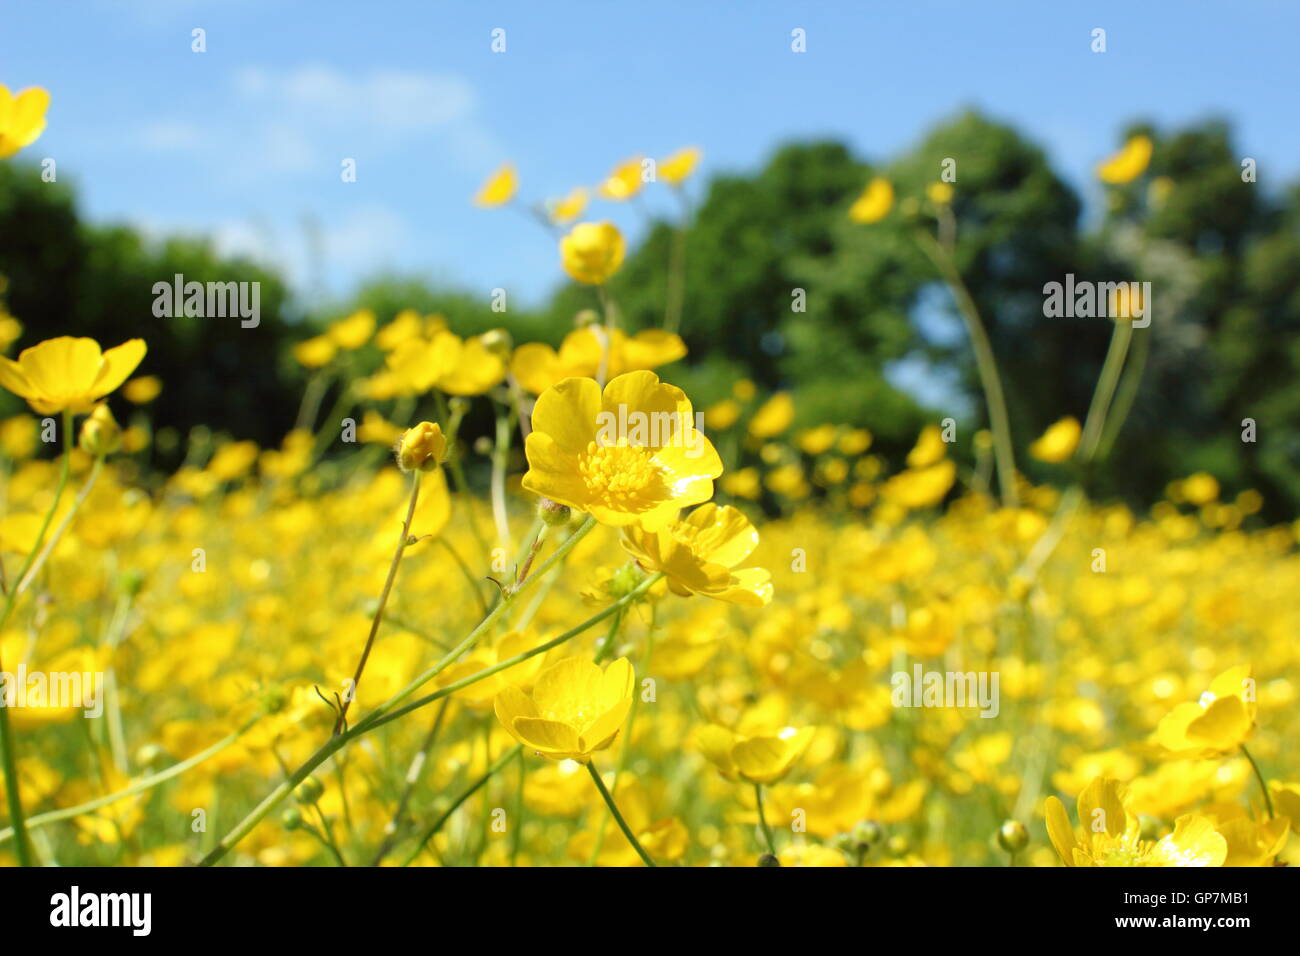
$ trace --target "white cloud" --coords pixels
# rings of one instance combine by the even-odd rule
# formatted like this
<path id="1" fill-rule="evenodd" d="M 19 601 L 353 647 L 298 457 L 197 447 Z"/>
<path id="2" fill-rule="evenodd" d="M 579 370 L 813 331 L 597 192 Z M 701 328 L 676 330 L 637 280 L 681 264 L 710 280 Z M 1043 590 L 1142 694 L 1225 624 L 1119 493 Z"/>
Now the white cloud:
<path id="1" fill-rule="evenodd" d="M 383 69 L 352 75 L 330 66 L 310 64 L 279 72 L 248 66 L 235 74 L 235 88 L 247 99 L 280 108 L 292 108 L 301 118 L 319 125 L 365 127 L 399 131 L 435 129 L 470 117 L 476 105 L 473 87 L 461 76 L 418 71 Z"/>
<path id="2" fill-rule="evenodd" d="M 146 148 L 159 151 L 186 151 L 198 148 L 204 140 L 204 131 L 197 125 L 184 120 L 162 120 L 149 122 L 140 130 L 138 141 Z"/>

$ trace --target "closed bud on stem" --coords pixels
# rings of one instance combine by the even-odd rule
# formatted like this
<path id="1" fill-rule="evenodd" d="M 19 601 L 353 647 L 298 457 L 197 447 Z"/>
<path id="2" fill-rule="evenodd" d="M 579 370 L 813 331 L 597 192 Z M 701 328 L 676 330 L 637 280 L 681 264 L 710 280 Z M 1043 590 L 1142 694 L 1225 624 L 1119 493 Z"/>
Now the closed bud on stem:
<path id="1" fill-rule="evenodd" d="M 765 853 L 759 858 L 758 865 L 760 867 L 780 867 L 779 859 L 774 855 L 770 853 Z"/>
<path id="2" fill-rule="evenodd" d="M 416 470 L 432 470 L 441 462 L 446 450 L 446 443 L 440 425 L 425 421 L 407 430 L 400 439 L 395 450 L 397 464 L 404 473 Z"/>
<path id="3" fill-rule="evenodd" d="M 509 354 L 513 346 L 512 337 L 508 331 L 499 328 L 490 330 L 482 335 L 481 340 L 485 348 L 492 353 L 503 358 Z"/>
<path id="4" fill-rule="evenodd" d="M 107 405 L 101 403 L 95 407 L 82 426 L 79 443 L 83 451 L 95 457 L 104 457 L 118 450 L 121 443 L 121 430 Z"/>
<path id="5" fill-rule="evenodd" d="M 537 514 L 548 527 L 558 527 L 566 525 L 571 519 L 572 513 L 569 507 L 547 498 L 540 498 L 537 507 Z"/>
<path id="6" fill-rule="evenodd" d="M 997 840 L 1002 849 L 1011 854 L 1018 852 L 1026 847 L 1028 843 L 1028 834 L 1024 825 L 1017 820 L 1008 820 L 1001 825 L 997 832 Z"/>
<path id="7" fill-rule="evenodd" d="M 324 787 L 315 776 L 308 776 L 294 791 L 295 798 L 300 805 L 308 806 L 317 803 L 323 794 Z"/>
<path id="8" fill-rule="evenodd" d="M 878 823 L 872 820 L 866 820 L 858 823 L 852 831 L 852 839 L 859 846 L 864 846 L 868 848 L 879 842 L 883 835 L 883 831 Z"/>
<path id="9" fill-rule="evenodd" d="M 289 807 L 281 814 L 281 822 L 284 828 L 291 831 L 300 829 L 303 825 L 303 817 L 301 811 L 296 807 Z"/>

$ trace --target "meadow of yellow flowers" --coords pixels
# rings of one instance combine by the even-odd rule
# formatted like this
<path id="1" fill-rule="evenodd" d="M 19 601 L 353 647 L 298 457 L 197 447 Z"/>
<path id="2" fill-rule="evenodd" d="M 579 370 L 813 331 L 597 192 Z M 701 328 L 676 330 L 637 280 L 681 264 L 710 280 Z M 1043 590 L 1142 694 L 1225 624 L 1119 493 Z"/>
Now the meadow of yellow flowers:
<path id="1" fill-rule="evenodd" d="M 960 468 L 940 425 L 926 427 L 904 463 L 872 455 L 871 422 L 791 430 L 799 397 L 735 382 L 732 398 L 699 411 L 671 381 L 685 349 L 672 315 L 661 330 L 625 331 L 604 284 L 624 261 L 624 239 L 610 223 L 580 222 L 589 193 L 578 189 L 543 213 L 560 228 L 559 262 L 602 308 L 559 346 L 512 342 L 508 330 L 462 339 L 452 317 L 349 315 L 294 350 L 302 366 L 339 373 L 338 357 L 363 348 L 383 354 L 382 371 L 345 384 L 358 403 L 353 436 L 331 414 L 268 449 L 240 441 L 198 440 L 158 494 L 146 490 L 131 456 L 150 441 L 148 408 L 167 387 L 149 374 L 147 338 L 107 344 L 9 327 L 25 347 L 0 361 L 0 382 L 32 411 L 0 423 L 0 646 L 4 864 L 184 865 L 1272 866 L 1300 859 L 1300 758 L 1283 744 L 1297 735 L 1298 526 L 1257 527 L 1258 494 L 1224 500 L 1212 475 L 1188 475 L 1146 512 L 1088 501 L 1076 485 L 1032 486 L 1014 467 L 995 366 L 976 314 L 966 314 L 992 424 L 975 438 L 977 469 Z M 1091 461 L 1098 453 L 1132 325 L 1121 317 L 1087 422 L 1062 418 L 1030 450 L 1043 462 Z M 39 137 L 47 95 L 0 88 L 0 157 Z M 931 257 L 959 293 L 944 239 L 953 186 L 940 182 L 914 201 L 933 218 Z M 849 212 L 866 229 L 899 203 L 890 182 L 876 179 Z M 1099 169 L 1104 182 L 1126 182 L 1143 171 L 1152 150 L 1138 138 Z M 507 166 L 477 196 L 489 208 L 516 201 L 517 173 Z M 460 427 L 476 404 L 496 415 L 495 441 L 466 442 Z M 635 161 L 594 190 L 615 201 L 643 188 Z M 699 152 L 688 149 L 658 164 L 659 179 L 675 187 L 692 174 Z M 768 519 L 755 503 L 765 489 L 784 505 Z M 509 467 L 521 443 L 526 468 Z"/>

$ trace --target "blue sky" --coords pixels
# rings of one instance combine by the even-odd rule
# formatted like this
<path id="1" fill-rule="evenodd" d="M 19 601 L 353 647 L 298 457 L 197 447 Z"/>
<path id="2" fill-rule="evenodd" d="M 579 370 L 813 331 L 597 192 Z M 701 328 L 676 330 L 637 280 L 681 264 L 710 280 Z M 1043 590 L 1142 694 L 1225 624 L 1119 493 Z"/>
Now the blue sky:
<path id="1" fill-rule="evenodd" d="M 14 89 L 40 84 L 53 93 L 47 133 L 24 157 L 56 157 L 61 178 L 76 181 L 85 211 L 95 221 L 127 221 L 152 232 L 209 233 L 224 250 L 249 252 L 285 268 L 300 289 L 344 294 L 360 279 L 387 268 L 453 282 L 477 293 L 503 286 L 525 303 L 537 302 L 562 280 L 552 239 L 515 211 L 475 209 L 469 199 L 485 176 L 503 159 L 518 163 L 523 196 L 543 199 L 598 180 L 619 160 L 636 152 L 658 157 L 689 143 L 704 149 L 703 172 L 754 169 L 784 139 L 837 136 L 870 158 L 888 158 L 963 106 L 976 106 L 1031 133 L 1090 198 L 1093 164 L 1116 146 L 1121 125 L 1141 117 L 1172 126 L 1213 114 L 1232 118 L 1243 153 L 1257 158 L 1264 189 L 1300 176 L 1300 132 L 1295 106 L 1300 4 L 1279 2 L 1005 3 L 526 2 L 522 3 L 340 2 L 336 0 L 100 0 L 32 3 L 0 2 L 0 81 Z M 611 218 L 636 236 L 644 222 L 637 209 L 599 203 L 586 218 Z M 313 272 L 304 222 L 318 226 L 323 268 Z M 358 182 L 340 182 L 342 158 L 357 159 Z M 1092 28 L 1107 30 L 1107 53 L 1090 52 Z M 507 53 L 490 52 L 491 30 L 506 29 Z M 191 29 L 206 30 L 207 53 L 191 53 Z M 806 30 L 807 53 L 791 53 L 791 30 Z"/>

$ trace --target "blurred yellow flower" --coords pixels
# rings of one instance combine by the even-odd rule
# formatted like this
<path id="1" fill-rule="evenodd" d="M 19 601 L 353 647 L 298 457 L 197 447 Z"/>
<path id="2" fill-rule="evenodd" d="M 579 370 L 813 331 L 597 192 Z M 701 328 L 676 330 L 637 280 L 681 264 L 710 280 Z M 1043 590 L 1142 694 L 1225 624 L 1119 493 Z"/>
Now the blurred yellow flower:
<path id="1" fill-rule="evenodd" d="M 633 668 L 626 658 L 615 660 L 603 668 L 585 658 L 567 657 L 549 666 L 538 675 L 531 695 L 514 686 L 505 687 L 495 697 L 494 710 L 501 724 L 524 747 L 551 760 L 570 759 L 587 764 L 594 753 L 608 748 L 618 736 L 631 707 L 634 682 Z"/>
<path id="2" fill-rule="evenodd" d="M 105 402 L 95 406 L 88 417 L 83 421 L 79 439 L 79 448 L 94 457 L 104 457 L 117 451 L 121 445 L 122 430 Z"/>
<path id="3" fill-rule="evenodd" d="M 1050 463 L 1061 463 L 1068 460 L 1075 452 L 1081 436 L 1081 426 L 1077 419 L 1072 416 L 1065 416 L 1047 428 L 1042 435 L 1029 446 L 1029 454 L 1038 460 Z"/>
<path id="4" fill-rule="evenodd" d="M 953 187 L 950 183 L 944 182 L 932 182 L 926 188 L 926 194 L 928 199 L 936 205 L 946 205 L 951 203 L 955 192 Z"/>
<path id="5" fill-rule="evenodd" d="M 50 95 L 45 89 L 38 87 L 26 88 L 14 96 L 6 85 L 0 84 L 0 159 L 7 158 L 32 143 L 41 135 L 46 125 L 45 115 L 50 101 Z"/>
<path id="6" fill-rule="evenodd" d="M 576 187 L 561 199 L 553 200 L 549 203 L 549 215 L 552 222 L 558 225 L 565 225 L 577 219 L 585 209 L 588 203 L 588 189 L 581 187 Z"/>
<path id="7" fill-rule="evenodd" d="M 511 163 L 506 163 L 501 166 L 488 178 L 474 198 L 474 203 L 481 207 L 496 207 L 506 204 L 514 197 L 517 187 L 517 178 L 515 166 Z"/>
<path id="8" fill-rule="evenodd" d="M 860 224 L 870 224 L 880 221 L 889 213 L 894 201 L 894 190 L 892 184 L 884 178 L 876 177 L 866 186 L 861 194 L 850 207 L 848 215 L 851 220 Z"/>
<path id="9" fill-rule="evenodd" d="M 643 188 L 642 170 L 643 158 L 639 155 L 630 158 L 619 164 L 598 187 L 599 194 L 607 200 L 622 201 L 632 198 Z"/>
<path id="10" fill-rule="evenodd" d="M 916 444 L 907 456 L 906 461 L 907 467 L 916 469 L 928 467 L 942 460 L 947 455 L 948 445 L 943 439 L 942 432 L 938 426 L 932 424 L 924 427 L 918 437 Z"/>
<path id="11" fill-rule="evenodd" d="M 711 724 L 697 729 L 694 742 L 700 751 L 725 777 L 732 779 L 739 777 L 752 783 L 770 784 L 786 776 L 811 743 L 816 729 L 809 727 L 800 730 L 787 726 L 772 736 L 740 736 L 723 727 Z"/>
<path id="12" fill-rule="evenodd" d="M 1142 174 L 1148 167 L 1153 151 L 1153 143 L 1149 136 L 1139 134 L 1129 139 L 1119 151 L 1097 166 L 1097 175 L 1105 183 L 1116 185 L 1128 184 Z"/>
<path id="13" fill-rule="evenodd" d="M 135 369 L 147 353 L 143 339 L 132 339 L 104 353 L 94 339 L 63 336 L 42 342 L 21 352 L 17 362 L 0 355 L 0 385 L 23 398 L 39 413 L 50 414 L 66 410 L 77 414 L 89 412 L 97 400 L 118 388 Z"/>
<path id="14" fill-rule="evenodd" d="M 625 244 L 622 235 L 612 223 L 605 221 L 597 223 L 587 222 L 576 224 L 571 231 L 561 239 L 560 248 L 563 267 L 573 280 L 586 284 L 603 284 L 618 270 L 624 260 Z"/>
<path id="15" fill-rule="evenodd" d="M 1160 721 L 1155 734 L 1158 743 L 1170 752 L 1183 756 L 1222 754 L 1236 749 L 1252 734 L 1257 710 L 1256 687 L 1249 667 L 1243 665 L 1230 668 L 1217 676 L 1197 701 L 1180 703 Z"/>
<path id="16" fill-rule="evenodd" d="M 749 433 L 757 438 L 769 438 L 784 432 L 794 420 L 794 402 L 789 392 L 782 391 L 774 394 L 756 411 L 749 424 Z"/>
<path id="17" fill-rule="evenodd" d="M 696 147 L 686 147 L 675 152 L 668 157 L 660 161 L 658 165 L 658 174 L 665 181 L 674 186 L 678 186 L 693 173 L 701 157 L 701 151 Z"/>
<path id="18" fill-rule="evenodd" d="M 375 329 L 376 318 L 372 310 L 362 309 L 331 324 L 325 333 L 328 337 L 339 349 L 352 350 L 360 348 L 368 342 Z"/>
<path id="19" fill-rule="evenodd" d="M 616 328 L 610 337 L 607 355 L 604 343 L 605 329 L 588 328 L 576 329 L 566 336 L 558 352 L 545 343 L 526 343 L 514 351 L 510 369 L 522 387 L 535 396 L 568 377 L 596 377 L 604 359 L 607 375 L 612 378 L 627 372 L 653 369 L 680 359 L 686 354 L 686 346 L 677 334 L 656 330 L 644 330 L 631 337 Z"/>
<path id="20" fill-rule="evenodd" d="M 295 344 L 292 348 L 292 353 L 296 361 L 305 368 L 313 369 L 325 366 L 334 358 L 338 350 L 337 344 L 327 335 L 320 335 Z"/>
<path id="21" fill-rule="evenodd" d="M 122 394 L 131 403 L 139 405 L 146 404 L 154 400 L 160 394 L 162 387 L 162 381 L 155 376 L 141 376 L 125 383 Z"/>

